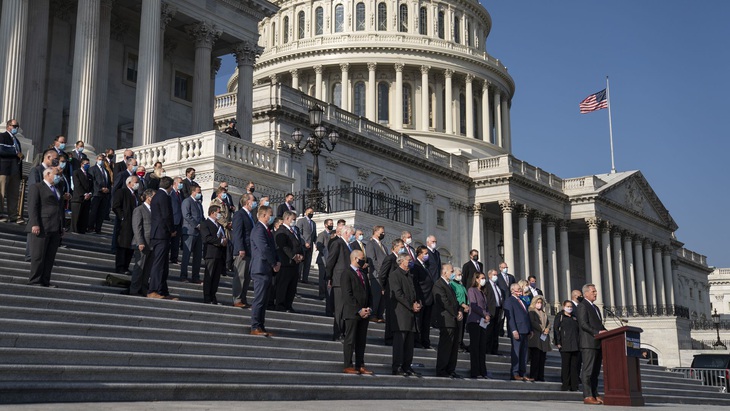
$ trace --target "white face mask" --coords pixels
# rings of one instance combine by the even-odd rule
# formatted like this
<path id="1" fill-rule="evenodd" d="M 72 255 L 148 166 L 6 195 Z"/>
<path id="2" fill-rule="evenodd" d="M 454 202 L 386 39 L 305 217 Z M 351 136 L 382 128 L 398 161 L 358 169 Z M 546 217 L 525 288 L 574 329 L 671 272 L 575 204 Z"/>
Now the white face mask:
<path id="1" fill-rule="evenodd" d="M 410 245 L 412 241 L 412 239 L 411 238 L 407 238 L 405 241 L 406 246 L 407 245 Z"/>
<path id="2" fill-rule="evenodd" d="M 573 309 L 572 305 L 564 308 L 564 311 L 569 314 L 572 313 Z"/>
<path id="3" fill-rule="evenodd" d="M 502 268 L 501 271 L 502 274 L 507 274 L 508 270 L 507 272 L 507 268 Z"/>
<path id="4" fill-rule="evenodd" d="M 495 275 L 496 276 L 491 277 L 491 281 L 494 283 L 497 283 L 498 279 L 499 278 Z"/>
<path id="5" fill-rule="evenodd" d="M 456 276 L 455 279 L 457 282 L 461 282 L 462 278 L 462 276 L 460 275 L 458 276 Z"/>
<path id="6" fill-rule="evenodd" d="M 486 282 L 486 279 L 483 279 L 479 280 L 480 287 L 481 285 L 482 287 L 485 286 Z"/>

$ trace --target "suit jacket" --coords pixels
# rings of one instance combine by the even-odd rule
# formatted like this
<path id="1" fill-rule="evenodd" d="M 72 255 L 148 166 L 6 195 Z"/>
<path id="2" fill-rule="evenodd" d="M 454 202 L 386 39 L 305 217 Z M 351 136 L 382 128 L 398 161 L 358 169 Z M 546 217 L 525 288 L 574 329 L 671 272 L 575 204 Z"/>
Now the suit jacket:
<path id="1" fill-rule="evenodd" d="M 542 296 L 544 295 L 542 290 L 536 287 L 534 289 L 537 293 L 537 295 Z M 531 287 L 530 289 L 531 293 L 533 289 Z"/>
<path id="2" fill-rule="evenodd" d="M 89 174 L 92 178 L 93 182 L 93 192 L 92 196 L 97 197 L 108 194 L 102 193 L 101 190 L 102 188 L 106 188 L 110 190 L 112 186 L 111 177 L 108 173 L 108 171 L 104 168 L 103 172 L 97 165 L 95 165 L 89 168 Z M 104 167 L 102 164 L 102 168 Z"/>
<path id="3" fill-rule="evenodd" d="M 84 194 L 93 192 L 93 180 L 88 172 L 84 173 L 83 169 L 78 169 L 74 171 L 72 178 L 74 187 L 75 187 L 71 201 L 71 202 L 76 203 L 81 203 L 86 200 L 84 200 Z"/>
<path id="4" fill-rule="evenodd" d="M 134 236 L 133 229 L 133 223 L 132 219 L 134 209 L 138 206 L 138 201 L 135 194 L 133 194 L 126 186 L 121 189 L 116 191 L 113 196 L 112 203 L 112 210 L 120 221 L 120 228 L 118 232 L 117 243 L 120 247 L 127 248 L 131 248 L 132 241 Z"/>
<path id="5" fill-rule="evenodd" d="M 199 186 L 199 184 L 194 181 L 189 180 L 187 177 L 182 180 L 183 186 L 181 192 L 183 199 L 189 197 L 191 194 L 191 188 Z"/>
<path id="6" fill-rule="evenodd" d="M 132 227 L 134 236 L 133 237 L 132 244 L 137 245 L 144 245 L 146 250 L 149 251 L 151 219 L 151 213 L 147 206 L 143 203 L 134 209 L 132 216 Z"/>
<path id="7" fill-rule="evenodd" d="M 483 293 L 486 299 L 486 307 L 491 317 L 496 319 L 497 309 L 498 308 L 497 304 L 497 300 L 498 296 L 495 293 L 489 280 L 487 280 L 487 283 L 483 289 Z"/>
<path id="8" fill-rule="evenodd" d="M 601 345 L 600 341 L 595 339 L 595 337 L 600 331 L 605 330 L 597 307 L 584 299 L 578 306 L 576 315 L 580 329 L 579 346 L 582 349 L 600 349 Z"/>
<path id="9" fill-rule="evenodd" d="M 43 181 L 43 173 L 45 169 L 44 165 L 41 163 L 34 167 L 32 167 L 29 173 L 27 183 L 28 187 Z"/>
<path id="10" fill-rule="evenodd" d="M 73 169 L 72 171 L 72 175 L 77 171 L 75 170 L 79 170 L 81 165 L 81 161 L 85 159 L 88 159 L 88 156 L 84 153 L 80 153 L 75 149 L 69 153 L 68 152 L 69 160 L 69 161 Z"/>
<path id="11" fill-rule="evenodd" d="M 506 301 L 511 295 L 510 286 L 516 282 L 515 277 L 511 274 L 507 273 L 508 280 L 506 283 L 501 272 L 498 275 L 498 279 L 497 284 L 502 292 L 503 297 Z"/>
<path id="12" fill-rule="evenodd" d="M 524 307 L 520 300 L 513 296 L 509 296 L 504 303 L 504 310 L 507 324 L 507 328 L 510 338 L 512 337 L 512 332 L 517 330 L 519 334 L 529 334 L 532 330 L 529 316 L 527 311 L 527 307 Z"/>
<path id="13" fill-rule="evenodd" d="M 223 227 L 212 222 L 209 217 L 200 223 L 200 235 L 204 246 L 203 255 L 204 259 L 215 259 L 224 260 L 226 255 L 226 247 L 222 243 L 222 238 L 225 238 L 225 231 Z M 219 228 L 221 228 L 220 232 L 223 237 L 219 237 Z"/>
<path id="14" fill-rule="evenodd" d="M 366 274 L 361 271 L 363 279 L 362 283 L 356 271 L 350 266 L 341 273 L 341 292 L 343 304 L 343 319 L 357 319 L 361 318 L 357 313 L 363 308 L 372 307 L 372 295 L 370 283 Z"/>
<path id="15" fill-rule="evenodd" d="M 115 163 L 114 162 L 113 167 L 110 163 L 111 168 L 112 166 L 112 171 L 114 174 L 116 176 L 123 173 L 127 168 L 126 159 L 123 160 Z"/>
<path id="16" fill-rule="evenodd" d="M 477 264 L 479 267 L 478 271 L 472 260 L 468 260 L 462 267 L 462 283 L 466 288 L 471 287 L 472 283 L 475 273 L 479 272 L 484 273 L 483 264 L 477 260 Z"/>
<path id="17" fill-rule="evenodd" d="M 410 274 L 399 267 L 398 267 L 389 274 L 390 300 L 390 307 L 392 307 L 394 314 L 394 319 L 392 326 L 392 331 L 399 331 L 416 332 L 415 314 L 413 311 L 413 304 L 417 299 L 416 292 Z"/>
<path id="18" fill-rule="evenodd" d="M 372 264 L 371 265 L 370 273 L 377 279 L 379 279 L 380 272 L 384 261 L 388 254 L 387 250 L 377 241 L 371 238 L 365 245 L 365 251 L 368 258 Z"/>
<path id="19" fill-rule="evenodd" d="M 148 189 L 152 189 L 155 190 L 159 189 L 160 182 L 160 178 L 156 176 L 153 177 L 154 173 L 147 173 L 145 176 L 146 185 Z"/>
<path id="20" fill-rule="evenodd" d="M 161 188 L 152 199 L 150 204 L 152 217 L 152 221 L 150 235 L 150 240 L 156 240 L 169 241 L 171 238 L 171 234 L 174 229 L 172 214 L 172 207 L 170 198 L 166 191 Z"/>
<path id="21" fill-rule="evenodd" d="M 231 213 L 227 203 L 219 198 L 215 198 L 210 202 L 210 206 L 215 205 L 220 207 L 221 218 L 217 221 L 225 227 L 231 222 Z"/>
<path id="22" fill-rule="evenodd" d="M 195 227 L 198 227 L 205 217 L 201 203 L 197 201 L 192 197 L 189 197 L 184 199 L 181 206 L 182 223 L 182 234 L 195 236 L 199 235 L 199 230 Z"/>
<path id="23" fill-rule="evenodd" d="M 316 223 L 312 220 L 305 216 L 304 218 L 299 218 L 296 223 L 296 225 L 298 228 L 302 239 L 304 243 L 309 243 L 310 247 L 315 244 L 317 240 Z"/>
<path id="24" fill-rule="evenodd" d="M 272 274 L 274 265 L 279 261 L 276 250 L 273 234 L 269 233 L 267 227 L 259 221 L 256 221 L 252 230 L 250 239 L 251 249 L 251 261 L 250 270 L 252 274 Z"/>
<path id="25" fill-rule="evenodd" d="M 232 240 L 234 257 L 239 254 L 240 251 L 245 251 L 246 255 L 246 258 L 250 258 L 251 254 L 250 235 L 255 223 L 255 216 L 251 214 L 245 209 L 242 208 L 234 213 L 232 224 Z"/>
<path id="26" fill-rule="evenodd" d="M 282 224 L 276 232 L 274 237 L 275 237 L 276 248 L 279 260 L 281 263 L 282 267 L 295 267 L 299 264 L 293 260 L 294 256 L 301 253 L 301 244 L 295 234 L 283 224 Z"/>
<path id="27" fill-rule="evenodd" d="M 391 273 L 395 270 L 399 268 L 396 262 L 397 260 L 397 255 L 391 251 L 383 260 L 380 271 L 378 275 L 379 280 L 383 289 L 389 287 L 389 277 Z"/>
<path id="28" fill-rule="evenodd" d="M 120 172 L 115 171 L 114 175 L 113 190 L 115 192 L 122 189 L 126 186 L 126 178 L 137 174 L 129 174 L 128 170 L 125 169 Z"/>
<path id="29" fill-rule="evenodd" d="M 29 186 L 28 203 L 28 209 L 29 221 L 26 228 L 26 232 L 32 232 L 32 226 L 39 226 L 41 231 L 39 236 L 44 236 L 49 233 L 60 233 L 62 229 L 64 214 L 61 200 L 57 197 L 44 181 Z"/>
<path id="30" fill-rule="evenodd" d="M 0 175 L 20 175 L 22 172 L 22 161 L 17 157 L 18 152 L 22 152 L 22 148 L 19 141 L 7 131 L 6 131 L 0 134 Z"/>
<path id="31" fill-rule="evenodd" d="M 328 254 L 328 245 L 330 241 L 330 234 L 328 230 L 324 230 L 316 237 L 316 247 L 318 254 L 316 262 L 319 264 L 325 264 Z"/>
<path id="32" fill-rule="evenodd" d="M 291 209 L 288 207 L 286 203 L 281 203 L 277 208 L 276 217 L 281 218 L 283 217 L 283 213 L 286 211 L 295 211 L 295 209 L 292 205 Z"/>
<path id="33" fill-rule="evenodd" d="M 326 276 L 327 280 L 332 282 L 333 287 L 340 287 L 340 275 L 344 270 L 346 268 L 350 266 L 350 250 L 346 241 L 338 236 L 329 242 L 328 247 L 328 256 L 326 262 Z"/>
<path id="34" fill-rule="evenodd" d="M 437 250 L 432 251 L 427 248 L 429 257 L 426 267 L 434 283 L 441 277 L 441 268 L 442 264 L 439 251 Z"/>
<path id="35" fill-rule="evenodd" d="M 433 286 L 433 295 L 434 305 L 432 317 L 432 326 L 438 328 L 456 328 L 458 323 L 457 317 L 459 313 L 459 305 L 455 293 L 449 284 L 448 284 L 440 277 L 437 282 Z"/>
<path id="36" fill-rule="evenodd" d="M 410 271 L 413 279 L 417 297 L 423 305 L 430 306 L 434 304 L 434 297 L 433 292 L 434 282 L 426 268 L 418 261 L 417 260 Z"/>
<path id="37" fill-rule="evenodd" d="M 174 189 L 173 189 L 170 194 L 171 203 L 173 216 L 173 223 L 176 227 L 181 225 L 183 220 L 181 208 L 183 199 L 180 193 Z"/>

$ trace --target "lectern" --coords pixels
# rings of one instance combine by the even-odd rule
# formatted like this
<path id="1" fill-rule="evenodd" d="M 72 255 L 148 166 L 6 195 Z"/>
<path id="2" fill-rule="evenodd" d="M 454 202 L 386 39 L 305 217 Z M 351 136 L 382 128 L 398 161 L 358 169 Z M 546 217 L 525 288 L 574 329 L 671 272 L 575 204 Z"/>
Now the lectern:
<path id="1" fill-rule="evenodd" d="M 625 326 L 597 335 L 596 339 L 601 341 L 604 381 L 604 405 L 643 406 L 644 400 L 642 395 L 639 360 L 641 356 L 640 343 L 640 334 L 644 330 L 636 327 Z"/>

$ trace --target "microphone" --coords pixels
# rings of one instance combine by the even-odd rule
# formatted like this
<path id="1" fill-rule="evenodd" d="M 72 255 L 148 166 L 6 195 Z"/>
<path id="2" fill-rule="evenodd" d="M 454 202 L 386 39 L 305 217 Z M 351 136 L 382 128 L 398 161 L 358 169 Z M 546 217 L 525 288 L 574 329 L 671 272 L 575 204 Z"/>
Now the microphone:
<path id="1" fill-rule="evenodd" d="M 609 308 L 605 306 L 604 307 L 604 311 L 608 313 L 612 318 L 615 323 L 620 327 L 624 326 L 623 325 L 628 323 L 628 320 L 621 319 L 619 316 L 617 316 L 615 312 Z M 604 319 L 604 324 L 605 322 L 605 317 Z"/>

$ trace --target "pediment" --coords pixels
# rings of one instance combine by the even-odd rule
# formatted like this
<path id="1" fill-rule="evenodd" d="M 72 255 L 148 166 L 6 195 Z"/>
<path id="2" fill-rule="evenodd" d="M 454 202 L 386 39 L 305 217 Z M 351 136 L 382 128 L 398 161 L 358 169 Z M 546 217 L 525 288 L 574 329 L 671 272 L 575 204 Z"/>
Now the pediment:
<path id="1" fill-rule="evenodd" d="M 646 218 L 660 222 L 674 230 L 677 226 L 668 211 L 654 191 L 640 172 L 637 171 L 601 188 L 599 196 L 606 200 L 640 215 Z"/>

